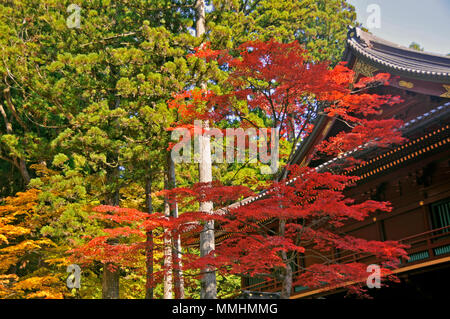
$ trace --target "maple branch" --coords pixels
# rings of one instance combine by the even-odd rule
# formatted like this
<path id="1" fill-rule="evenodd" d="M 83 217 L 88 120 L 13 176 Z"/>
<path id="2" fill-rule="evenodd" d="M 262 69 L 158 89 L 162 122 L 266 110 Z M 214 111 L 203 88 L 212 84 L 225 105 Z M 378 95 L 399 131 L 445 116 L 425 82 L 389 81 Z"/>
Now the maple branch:
<path id="1" fill-rule="evenodd" d="M 287 116 L 287 109 L 289 104 L 288 102 L 289 92 L 289 88 L 286 89 L 286 94 L 284 106 L 282 110 L 280 115 L 282 116 L 280 122 L 280 127 L 279 129 L 281 134 L 281 129 L 286 116 Z"/>
<path id="2" fill-rule="evenodd" d="M 242 120 L 246 120 L 248 122 L 256 128 L 258 128 L 259 130 L 260 127 L 252 121 L 250 120 L 246 117 L 242 116 L 240 111 L 239 110 L 238 111 L 236 107 L 232 105 L 231 107 L 235 110 L 237 114 Z"/>
<path id="3" fill-rule="evenodd" d="M 264 95 L 264 96 L 269 103 L 271 108 L 274 119 L 274 127 L 277 127 L 278 119 L 273 101 L 270 96 L 270 94 L 271 86 L 269 82 L 269 87 L 265 89 L 261 87 L 259 87 L 252 83 L 250 79 L 246 78 L 248 79 L 244 79 L 248 82 L 251 89 L 256 92 L 259 92 Z M 267 89 L 269 92 L 269 96 L 266 92 Z"/>
<path id="4" fill-rule="evenodd" d="M 293 146 L 289 155 L 287 163 L 288 163 L 289 165 L 292 160 L 291 156 L 292 157 L 294 153 L 294 150 L 296 150 L 296 147 L 295 147 L 302 134 L 303 134 L 306 127 L 310 122 L 312 114 L 312 112 L 311 108 L 308 108 L 308 111 L 306 120 L 304 120 L 302 126 L 294 139 L 293 144 Z"/>
<path id="5" fill-rule="evenodd" d="M 275 106 L 274 106 L 272 98 L 270 98 L 271 93 L 269 88 L 269 95 L 267 95 L 262 89 L 262 93 L 266 98 L 268 100 L 271 107 L 272 113 L 274 117 L 274 127 L 277 127 L 278 121 L 278 117 L 276 113 Z"/>
<path id="6" fill-rule="evenodd" d="M 311 119 L 313 111 L 311 108 L 308 108 L 307 119 L 303 121 L 303 123 L 301 128 L 292 143 L 292 147 L 286 163 L 286 165 L 281 172 L 281 173 L 282 174 L 277 177 L 278 180 L 282 180 L 286 178 L 287 176 L 287 171 L 286 166 L 287 168 L 291 164 L 298 149 L 297 144 L 302 134 L 303 134 L 307 124 L 310 124 Z"/>
<path id="7" fill-rule="evenodd" d="M 342 122 L 352 129 L 356 127 L 358 125 L 353 125 L 349 123 L 349 122 L 345 120 L 340 117 L 335 117 L 337 120 Z M 356 123 L 359 124 L 361 123 Z"/>
<path id="8" fill-rule="evenodd" d="M 373 83 L 371 83 L 362 88 L 356 90 L 352 90 L 350 93 L 350 94 L 354 94 L 359 93 L 363 91 L 383 85 L 384 84 L 379 81 Z"/>
<path id="9" fill-rule="evenodd" d="M 305 271 L 309 268 L 306 268 L 298 264 L 295 260 L 296 259 L 292 259 L 290 262 L 296 265 L 300 270 Z"/>

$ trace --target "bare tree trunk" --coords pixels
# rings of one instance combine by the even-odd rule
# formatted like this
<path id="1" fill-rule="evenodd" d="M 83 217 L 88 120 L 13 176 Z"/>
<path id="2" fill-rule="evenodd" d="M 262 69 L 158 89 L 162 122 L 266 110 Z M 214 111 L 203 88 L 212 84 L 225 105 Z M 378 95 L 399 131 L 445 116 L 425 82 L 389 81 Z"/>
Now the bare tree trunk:
<path id="1" fill-rule="evenodd" d="M 205 0 L 197 0 L 195 5 L 196 13 L 196 36 L 199 37 L 203 36 L 205 32 L 206 27 L 205 12 Z"/>
<path id="2" fill-rule="evenodd" d="M 181 256 L 180 250 L 181 252 L 181 240 L 179 235 L 175 235 L 173 239 L 174 243 L 174 248 L 172 254 L 173 254 L 174 268 L 174 284 L 175 298 L 178 299 L 185 299 L 184 282 L 182 267 Z"/>
<path id="3" fill-rule="evenodd" d="M 19 171 L 21 175 L 25 185 L 28 185 L 30 181 L 30 177 L 26 164 L 25 160 L 22 158 L 14 158 L 12 159 L 8 159 Z M 4 120 L 7 134 L 13 134 L 13 128 L 11 123 L 9 120 L 5 110 L 2 104 L 0 104 L 0 112 Z M 10 100 L 9 103 L 11 103 Z"/>
<path id="4" fill-rule="evenodd" d="M 293 278 L 293 273 L 289 258 L 288 259 L 287 252 L 282 250 L 281 255 L 282 259 L 285 265 L 285 269 L 283 271 L 283 277 L 282 284 L 281 293 L 280 297 L 283 299 L 288 299 L 291 295 L 292 286 Z M 286 222 L 283 218 L 283 220 L 280 220 L 280 236 L 283 237 L 285 236 L 285 228 Z"/>
<path id="5" fill-rule="evenodd" d="M 283 299 L 288 299 L 291 295 L 292 286 L 293 278 L 293 273 L 288 256 L 286 251 L 282 251 L 281 256 L 285 266 L 283 270 L 282 283 L 281 293 L 280 297 Z M 280 219 L 279 224 L 279 236 L 284 238 L 286 227 L 286 219 Z M 286 179 L 287 175 L 287 171 L 286 169 L 280 177 L 279 181 Z M 280 209 L 284 208 L 283 207 L 280 202 Z"/>
<path id="6" fill-rule="evenodd" d="M 164 244 L 164 288 L 163 299 L 173 299 L 173 282 L 172 273 L 173 269 L 172 252 L 172 245 L 171 234 L 169 230 L 164 230 L 164 240 L 163 238 Z M 164 213 L 166 217 L 170 217 L 170 207 L 169 200 L 166 195 L 164 198 Z M 166 174 L 164 183 L 165 185 L 164 189 L 168 189 L 168 174 Z M 169 169 L 167 166 L 167 172 Z"/>
<path id="7" fill-rule="evenodd" d="M 201 183 L 212 182 L 212 165 L 211 154 L 210 137 L 201 135 L 200 138 L 200 150 L 199 177 Z M 217 299 L 217 289 L 216 274 L 214 269 L 210 267 L 206 267 L 201 271 L 204 273 L 201 279 L 201 299 Z M 204 228 L 200 236 L 200 255 L 205 256 L 215 249 L 214 221 L 209 221 L 205 223 Z M 197 0 L 195 5 L 197 17 L 196 24 L 196 36 L 201 37 L 205 32 L 206 21 L 205 20 L 205 0 Z M 202 202 L 200 205 L 200 211 L 212 213 L 213 209 L 213 205 L 212 202 Z M 206 129 L 210 126 L 206 123 L 203 127 Z M 202 83 L 202 87 L 206 89 L 206 83 Z"/>
<path id="8" fill-rule="evenodd" d="M 118 268 L 112 268 L 114 264 L 108 263 L 103 264 L 102 285 L 102 299 L 119 299 L 119 292 L 120 276 Z M 110 241 L 109 244 L 115 244 L 115 241 Z"/>
<path id="9" fill-rule="evenodd" d="M 146 232 L 146 290 L 145 299 L 153 299 L 153 251 L 154 247 L 153 236 L 153 232 L 150 230 Z M 146 206 L 148 215 L 153 213 L 153 208 L 151 194 L 151 190 L 152 178 L 153 177 L 149 176 L 146 182 L 146 186 L 145 190 L 146 194 Z"/>
<path id="10" fill-rule="evenodd" d="M 288 264 L 286 264 L 285 273 L 283 277 L 281 292 L 280 298 L 284 299 L 288 299 L 291 295 L 293 276 L 292 267 Z M 286 255 L 286 251 L 281 254 Z M 283 256 L 284 261 L 286 256 Z"/>
<path id="11" fill-rule="evenodd" d="M 118 269 L 112 270 L 114 269 L 110 269 L 111 265 L 110 263 L 106 263 L 103 267 L 102 286 L 102 298 L 105 299 L 119 299 L 119 273 Z"/>
<path id="12" fill-rule="evenodd" d="M 24 181 L 25 185 L 28 185 L 31 179 L 27 168 L 25 160 L 22 158 L 20 158 L 19 161 L 19 167 L 21 175 Z"/>
<path id="13" fill-rule="evenodd" d="M 199 164 L 199 168 L 200 182 L 212 182 L 212 170 L 210 142 L 210 138 L 206 136 L 200 136 L 201 154 L 201 161 Z M 202 271 L 204 274 L 201 280 L 201 299 L 217 299 L 217 287 L 215 270 L 211 267 L 205 267 Z M 214 220 L 205 222 L 203 230 L 200 235 L 200 253 L 202 257 L 211 253 L 215 248 Z M 213 209 L 213 202 L 202 202 L 200 205 L 200 211 L 212 213 Z M 203 127 L 208 128 L 207 123 Z"/>
<path id="14" fill-rule="evenodd" d="M 120 276 L 118 267 L 112 268 L 110 263 L 106 263 L 103 265 L 102 288 L 102 299 L 119 299 L 119 292 Z M 115 187 L 110 194 L 106 194 L 106 204 L 113 206 L 119 206 L 120 199 L 119 188 Z M 112 185 L 118 181 L 119 177 L 119 167 L 114 168 L 108 168 L 106 173 L 107 185 Z M 107 244 L 114 245 L 118 243 L 118 240 L 114 238 L 115 239 L 107 239 Z M 116 105 L 119 104 L 117 100 Z"/>
<path id="15" fill-rule="evenodd" d="M 154 286 L 153 273 L 153 250 L 154 248 L 153 235 L 152 231 L 148 231 L 147 233 L 146 231 L 146 290 L 145 299 L 153 299 L 154 297 L 153 284 Z"/>
<path id="16" fill-rule="evenodd" d="M 103 265 L 102 288 L 102 299 L 119 299 L 119 284 L 120 278 L 119 273 L 119 269 L 113 269 L 111 263 L 106 263 Z M 108 204 L 114 206 L 119 206 L 119 193 L 117 189 L 108 200 Z M 116 244 L 118 240 L 109 240 L 108 243 L 112 245 Z M 111 174 L 115 175 L 119 172 L 114 172 Z"/>
<path id="17" fill-rule="evenodd" d="M 180 234 L 173 234 L 172 238 L 173 242 L 173 247 L 172 254 L 174 269 L 173 271 L 174 275 L 174 290 L 176 299 L 185 299 L 184 286 L 184 281 L 182 269 L 181 254 L 182 247 L 181 246 L 181 241 Z M 169 185 L 170 189 L 176 188 L 175 164 L 169 153 L 168 159 L 169 171 Z M 176 201 L 171 204 L 171 216 L 178 219 L 178 206 Z"/>

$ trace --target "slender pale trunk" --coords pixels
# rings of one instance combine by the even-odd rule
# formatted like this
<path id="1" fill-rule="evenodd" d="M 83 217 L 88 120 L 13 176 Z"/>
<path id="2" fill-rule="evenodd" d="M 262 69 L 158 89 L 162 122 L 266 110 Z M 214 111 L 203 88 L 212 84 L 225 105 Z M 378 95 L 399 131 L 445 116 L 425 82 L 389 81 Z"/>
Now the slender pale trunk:
<path id="1" fill-rule="evenodd" d="M 153 252 L 154 246 L 153 237 L 153 233 L 150 229 L 146 233 L 146 290 L 145 299 L 153 299 L 153 268 L 154 270 L 153 263 Z M 151 194 L 151 189 L 152 179 L 150 175 L 146 182 L 145 193 L 146 191 L 146 206 L 148 215 L 153 213 L 153 208 Z"/>
<path id="2" fill-rule="evenodd" d="M 165 229 L 163 238 L 164 244 L 164 288 L 163 299 L 173 299 L 173 280 L 172 273 L 173 269 L 172 252 L 172 243 L 170 230 Z M 164 198 L 164 211 L 165 217 L 170 217 L 170 207 L 169 200 L 166 195 Z M 169 185 L 168 180 L 168 174 L 166 174 L 165 179 L 165 189 L 168 189 Z M 167 166 L 167 172 L 169 169 Z"/>
<path id="3" fill-rule="evenodd" d="M 293 278 L 293 272 L 291 266 L 287 263 L 285 270 L 284 278 L 282 283 L 282 287 L 280 297 L 282 299 L 289 299 L 291 295 Z M 287 254 L 284 251 L 283 254 Z M 284 260 L 286 256 L 283 256 Z"/>
<path id="4" fill-rule="evenodd" d="M 120 276 L 118 267 L 112 268 L 110 263 L 106 263 L 103 265 L 102 288 L 102 299 L 119 299 Z M 107 168 L 107 184 L 110 185 L 117 183 L 120 174 L 119 167 L 114 168 Z M 113 192 L 107 196 L 107 204 L 113 206 L 119 206 L 120 196 L 119 192 L 119 188 L 115 188 Z M 114 108 L 118 108 L 120 104 L 120 98 L 117 97 L 114 104 Z M 112 245 L 118 244 L 118 239 L 111 239 L 107 242 Z M 118 156 L 110 154 L 109 157 L 113 157 Z"/>
<path id="5" fill-rule="evenodd" d="M 110 263 L 106 263 L 103 265 L 102 286 L 102 299 L 119 299 L 119 281 L 120 277 L 118 268 L 112 268 L 113 265 Z M 108 204 L 114 206 L 119 206 L 119 194 L 118 189 L 108 200 Z M 117 240 L 109 240 L 108 243 L 112 245 L 117 244 Z M 118 173 L 118 171 L 115 171 L 111 174 L 115 175 L 112 178 L 114 179 Z"/>
<path id="6" fill-rule="evenodd" d="M 209 137 L 200 137 L 201 149 L 202 154 L 201 161 L 199 165 L 200 182 L 212 182 L 211 161 L 211 154 Z M 204 273 L 201 280 L 201 299 L 217 299 L 217 291 L 216 274 L 214 268 L 210 267 L 206 267 L 201 271 Z M 215 249 L 214 220 L 205 222 L 203 230 L 200 235 L 200 253 L 202 257 L 211 253 Z M 211 213 L 213 212 L 213 206 L 212 202 L 202 202 L 200 205 L 200 211 Z"/>
<path id="7" fill-rule="evenodd" d="M 180 250 L 181 252 L 181 240 L 179 235 L 175 235 L 173 239 L 174 243 L 173 257 L 174 263 L 174 284 L 175 298 L 178 299 L 184 299 L 185 297 L 184 286 L 184 281 L 182 268 L 181 255 Z"/>
<path id="8" fill-rule="evenodd" d="M 173 299 L 173 292 L 172 263 L 172 253 L 171 248 L 172 244 L 169 231 L 165 231 L 164 238 L 164 266 L 165 270 L 164 275 L 164 289 L 163 298 L 166 299 Z"/>
<path id="9" fill-rule="evenodd" d="M 102 285 L 102 298 L 105 299 L 119 299 L 119 273 L 118 269 L 109 269 L 112 265 L 109 263 L 107 263 L 103 265 Z"/>
<path id="10" fill-rule="evenodd" d="M 282 281 L 282 285 L 280 297 L 283 299 L 289 299 L 291 294 L 293 278 L 293 272 L 286 252 L 282 250 L 281 256 L 285 266 L 283 270 Z M 286 219 L 281 219 L 279 223 L 279 236 L 284 238 L 286 227 Z M 287 175 L 287 170 L 285 170 L 281 176 L 280 181 L 286 179 Z M 280 204 L 281 210 L 283 208 Z"/>
<path id="11" fill-rule="evenodd" d="M 185 299 L 184 286 L 184 281 L 182 269 L 181 254 L 182 247 L 181 246 L 181 241 L 180 234 L 176 233 L 172 235 L 173 247 L 172 253 L 173 263 L 174 285 L 175 299 Z M 175 164 L 169 153 L 168 159 L 169 171 L 169 185 L 170 189 L 176 188 Z M 178 219 L 178 206 L 176 201 L 171 204 L 171 216 Z"/>
<path id="12" fill-rule="evenodd" d="M 212 168 L 211 153 L 210 136 L 200 136 L 200 150 L 199 177 L 201 183 L 212 182 Z M 201 271 L 204 273 L 201 279 L 201 299 L 217 299 L 217 288 L 215 268 L 210 267 L 206 267 Z M 214 221 L 209 221 L 205 223 L 202 233 L 200 235 L 200 252 L 201 256 L 205 256 L 211 253 L 215 248 Z M 196 25 L 196 36 L 199 37 L 203 36 L 205 32 L 205 0 L 197 0 L 195 7 L 197 16 Z M 202 202 L 200 205 L 200 211 L 211 213 L 213 210 L 213 206 L 212 202 Z M 206 83 L 202 83 L 202 88 L 206 88 Z M 204 124 L 204 128 L 208 129 L 208 124 Z"/>
<path id="13" fill-rule="evenodd" d="M 283 299 L 288 299 L 291 295 L 292 286 L 293 278 L 293 273 L 292 268 L 290 264 L 289 259 L 286 252 L 282 250 L 281 255 L 282 259 L 285 265 L 285 267 L 283 271 L 282 280 L 281 295 L 279 296 Z M 286 221 L 281 219 L 280 224 L 280 236 L 284 238 L 285 232 L 285 227 Z"/>

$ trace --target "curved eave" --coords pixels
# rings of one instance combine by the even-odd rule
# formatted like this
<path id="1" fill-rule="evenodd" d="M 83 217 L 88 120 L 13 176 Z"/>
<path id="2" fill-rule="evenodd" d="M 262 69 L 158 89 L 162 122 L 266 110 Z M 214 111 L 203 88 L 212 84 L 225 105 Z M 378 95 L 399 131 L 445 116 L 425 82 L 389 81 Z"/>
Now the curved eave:
<path id="1" fill-rule="evenodd" d="M 345 60 L 350 61 L 350 53 L 361 59 L 380 70 L 388 72 L 395 75 L 400 75 L 412 78 L 441 83 L 450 83 L 450 58 L 444 56 L 433 54 L 418 52 L 392 44 L 362 31 L 358 29 L 352 29 L 347 40 L 347 49 L 345 53 Z"/>

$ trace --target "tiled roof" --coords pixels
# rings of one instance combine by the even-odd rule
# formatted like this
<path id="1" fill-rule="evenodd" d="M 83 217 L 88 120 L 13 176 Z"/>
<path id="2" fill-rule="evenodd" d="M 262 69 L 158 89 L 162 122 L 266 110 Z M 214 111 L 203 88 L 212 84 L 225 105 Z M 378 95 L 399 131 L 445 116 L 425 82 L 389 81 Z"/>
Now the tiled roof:
<path id="1" fill-rule="evenodd" d="M 380 69 L 388 71 L 392 74 L 408 76 L 414 78 L 424 79 L 435 82 L 450 83 L 450 57 L 442 55 L 415 50 L 400 46 L 363 31 L 358 28 L 350 28 L 347 40 L 347 50 L 345 54 L 348 57 L 351 52 L 357 56 L 361 57 Z"/>

